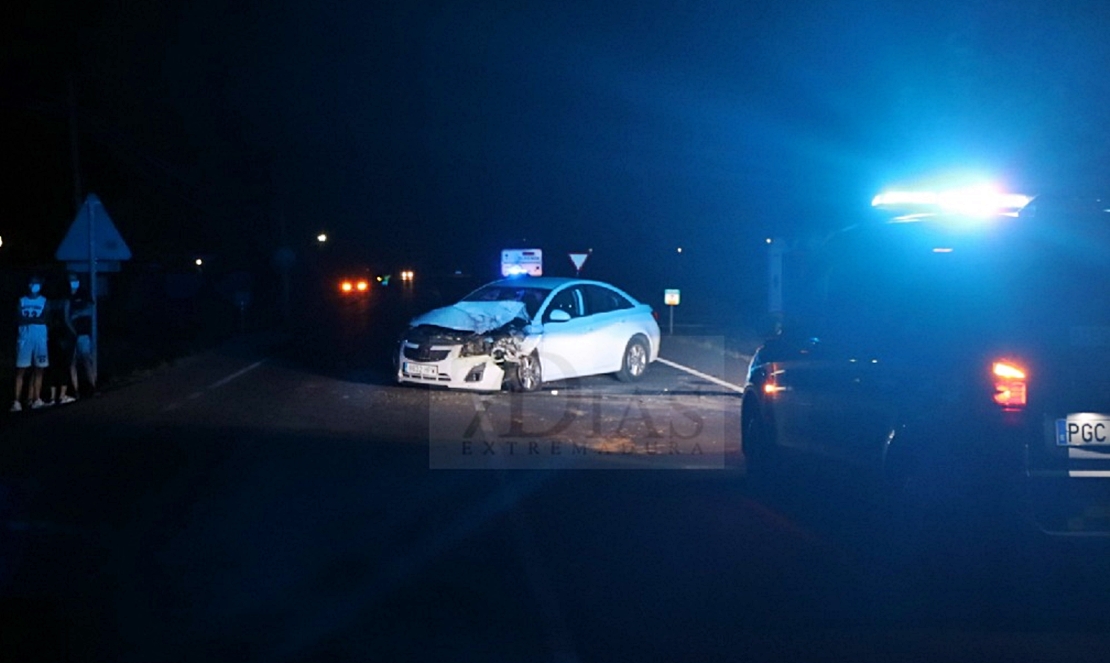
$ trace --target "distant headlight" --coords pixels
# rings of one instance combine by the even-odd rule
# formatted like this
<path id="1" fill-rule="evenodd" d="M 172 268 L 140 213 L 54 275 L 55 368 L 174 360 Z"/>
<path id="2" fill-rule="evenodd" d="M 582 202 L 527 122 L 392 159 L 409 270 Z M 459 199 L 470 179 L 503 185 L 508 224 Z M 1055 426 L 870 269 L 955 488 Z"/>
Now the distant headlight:
<path id="1" fill-rule="evenodd" d="M 463 343 L 460 352 L 460 356 L 464 357 L 471 356 L 480 356 L 490 354 L 490 350 L 492 343 L 490 339 L 486 337 L 476 336 Z"/>

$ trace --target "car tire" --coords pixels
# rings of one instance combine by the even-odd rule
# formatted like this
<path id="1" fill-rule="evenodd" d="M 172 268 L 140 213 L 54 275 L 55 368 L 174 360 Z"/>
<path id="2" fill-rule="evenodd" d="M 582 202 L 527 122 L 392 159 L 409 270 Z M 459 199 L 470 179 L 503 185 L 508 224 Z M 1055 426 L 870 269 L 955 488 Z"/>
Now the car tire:
<path id="1" fill-rule="evenodd" d="M 513 369 L 509 383 L 512 391 L 519 392 L 533 392 L 539 390 L 542 386 L 542 370 L 538 355 L 534 352 L 527 355 L 522 356 Z"/>
<path id="2" fill-rule="evenodd" d="M 620 370 L 615 374 L 621 382 L 632 382 L 642 378 L 647 369 L 649 358 L 649 352 L 647 343 L 642 337 L 636 336 L 629 341 L 623 353 Z"/>

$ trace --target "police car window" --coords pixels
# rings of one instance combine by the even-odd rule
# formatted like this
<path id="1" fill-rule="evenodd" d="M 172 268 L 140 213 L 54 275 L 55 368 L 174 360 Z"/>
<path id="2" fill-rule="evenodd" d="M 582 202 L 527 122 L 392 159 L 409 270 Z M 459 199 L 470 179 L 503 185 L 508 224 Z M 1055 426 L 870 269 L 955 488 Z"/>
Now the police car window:
<path id="1" fill-rule="evenodd" d="M 618 292 L 601 286 L 593 285 L 584 285 L 583 289 L 586 299 L 587 314 L 591 315 L 632 308 L 632 303 Z"/>
<path id="2" fill-rule="evenodd" d="M 1105 292 L 1110 283 L 1104 257 L 1110 249 L 1106 225 L 1069 228 L 1064 224 L 1053 225 L 1005 220 L 1000 225 L 955 231 L 927 223 L 897 224 L 845 235 L 841 241 L 830 242 L 824 257 L 824 291 L 822 299 L 822 327 L 846 337 L 863 338 L 880 335 L 909 341 L 922 334 L 990 334 L 1006 328 L 1028 330 L 1028 334 L 1062 333 L 1066 327 L 1081 324 L 1110 325 L 1110 306 L 1098 292 Z"/>
<path id="3" fill-rule="evenodd" d="M 1020 306 L 1023 316 L 1031 323 L 1053 321 L 1068 325 L 1087 324 L 1110 326 L 1110 299 L 1105 294 L 1110 291 L 1110 227 L 1110 215 L 1100 214 L 1095 216 L 1063 215 L 1046 220 L 1035 228 L 1028 241 L 1027 258 L 1021 266 L 1021 275 L 1016 279 L 1024 295 L 1015 305 Z"/>
<path id="4" fill-rule="evenodd" d="M 830 244 L 826 258 L 823 322 L 831 330 L 859 338 L 877 335 L 907 337 L 940 329 L 966 329 L 983 321 L 992 305 L 992 294 L 1000 292 L 1006 271 L 999 264 L 1004 254 L 992 254 L 987 246 L 965 237 L 957 244 L 946 237 L 934 236 L 924 227 L 900 226 L 847 234 L 843 241 Z"/>

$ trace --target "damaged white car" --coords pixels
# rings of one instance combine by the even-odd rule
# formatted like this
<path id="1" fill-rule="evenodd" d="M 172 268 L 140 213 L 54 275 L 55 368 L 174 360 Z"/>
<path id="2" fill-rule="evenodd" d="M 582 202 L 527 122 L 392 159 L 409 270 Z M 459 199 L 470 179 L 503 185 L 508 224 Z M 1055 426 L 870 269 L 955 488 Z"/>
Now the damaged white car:
<path id="1" fill-rule="evenodd" d="M 659 354 L 660 331 L 651 307 L 638 301 L 619 289 L 601 282 L 578 279 L 544 277 L 504 279 L 482 287 L 451 306 L 440 308 L 414 318 L 401 340 L 396 363 L 398 382 L 441 386 L 482 391 L 497 391 L 505 387 L 521 391 L 535 391 L 547 382 L 583 376 L 612 373 L 625 382 L 639 379 Z"/>

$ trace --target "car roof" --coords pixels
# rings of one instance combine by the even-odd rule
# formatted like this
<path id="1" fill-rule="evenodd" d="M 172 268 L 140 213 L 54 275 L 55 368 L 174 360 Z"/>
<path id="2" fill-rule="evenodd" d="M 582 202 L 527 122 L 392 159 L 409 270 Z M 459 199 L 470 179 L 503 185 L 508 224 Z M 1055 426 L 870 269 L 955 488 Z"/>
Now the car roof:
<path id="1" fill-rule="evenodd" d="M 597 284 L 610 287 L 614 287 L 607 284 L 596 281 L 566 277 L 547 277 L 543 276 L 537 277 L 523 276 L 501 279 L 488 285 L 495 285 L 533 287 L 549 289 L 555 289 L 568 284 Z"/>
<path id="2" fill-rule="evenodd" d="M 609 283 L 595 280 L 566 277 L 535 277 L 521 275 L 523 276 L 505 278 L 486 284 L 482 288 L 493 286 L 520 287 L 529 287 L 553 291 L 567 285 L 595 285 L 615 291 L 625 297 L 634 304 L 639 305 L 643 303 L 621 288 Z"/>

